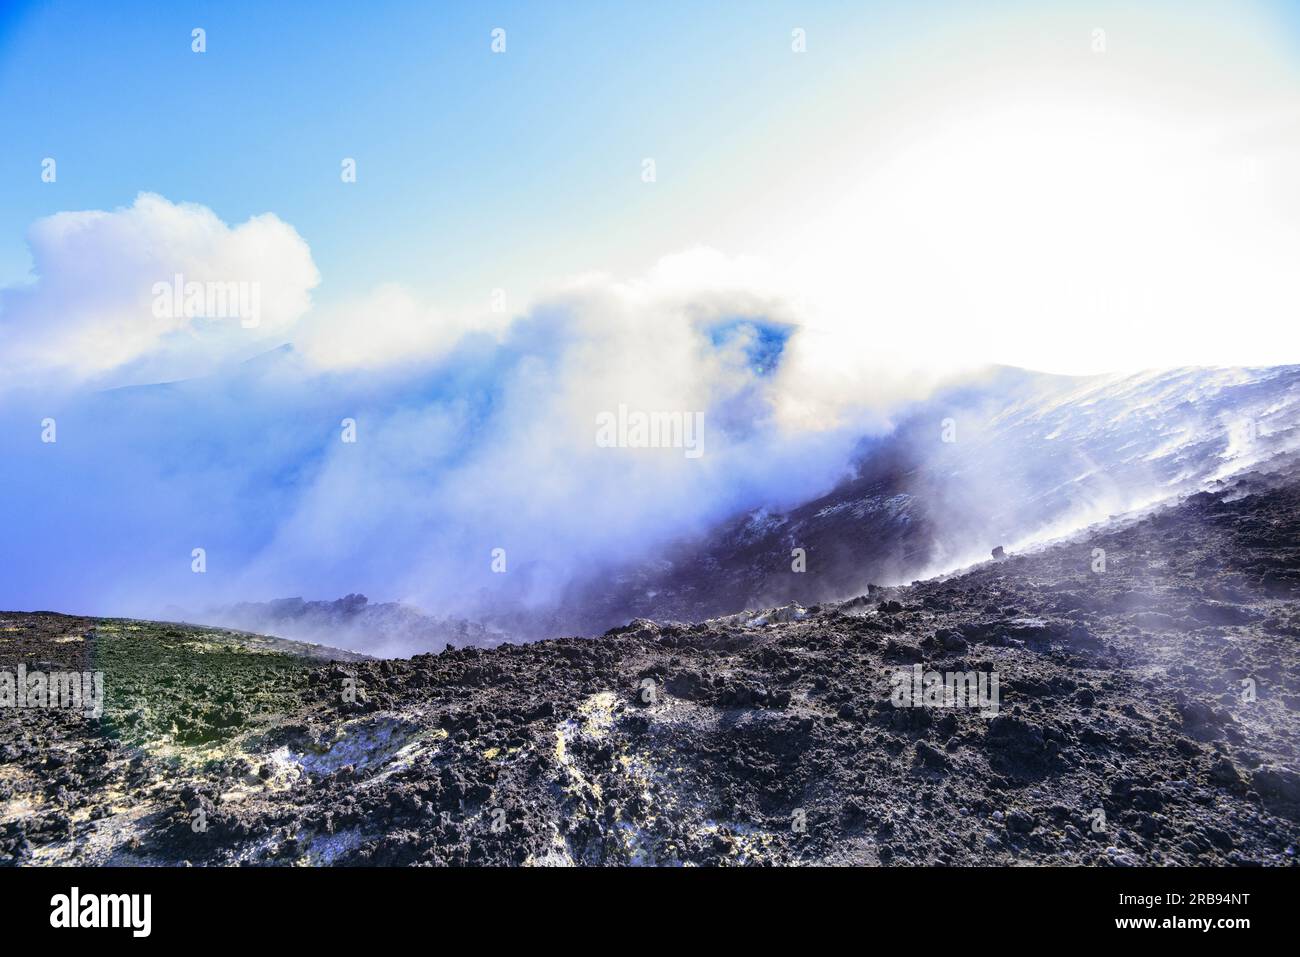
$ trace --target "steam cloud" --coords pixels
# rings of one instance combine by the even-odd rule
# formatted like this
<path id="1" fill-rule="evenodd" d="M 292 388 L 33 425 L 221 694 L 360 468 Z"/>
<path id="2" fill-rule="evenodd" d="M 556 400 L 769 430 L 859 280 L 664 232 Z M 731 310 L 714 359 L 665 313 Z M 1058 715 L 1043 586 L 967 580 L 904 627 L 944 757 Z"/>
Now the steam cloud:
<path id="1" fill-rule="evenodd" d="M 845 471 L 854 441 L 888 426 L 881 397 L 838 409 L 834 421 L 812 429 L 792 424 L 785 412 L 798 402 L 798 324 L 781 300 L 743 285 L 717 254 L 701 250 L 671 259 L 633 283 L 587 276 L 558 289 L 513 321 L 452 321 L 393 286 L 362 302 L 312 313 L 307 306 L 318 275 L 301 238 L 272 216 L 229 228 L 207 210 L 145 195 L 127 210 L 56 215 L 32 228 L 37 282 L 1 295 L 8 388 L 3 409 L 4 497 L 9 506 L 0 606 L 138 615 L 300 594 L 315 598 L 363 592 L 375 599 L 410 601 L 438 615 L 473 615 L 487 608 L 546 606 L 570 581 L 653 553 L 663 544 L 758 503 L 789 504 L 830 487 Z M 157 323 L 148 308 L 151 284 L 176 273 L 203 280 L 257 279 L 264 283 L 264 321 L 251 331 L 228 319 Z M 622 406 L 647 412 L 703 413 L 705 455 L 694 459 L 673 448 L 600 448 L 595 441 L 597 417 Z M 193 548 L 206 549 L 207 573 L 191 572 Z M 57 442 L 42 443 L 40 422 L 57 422 Z M 344 419 L 356 420 L 356 443 L 341 441 Z M 495 548 L 505 549 L 507 572 L 491 571 Z"/>
<path id="2" fill-rule="evenodd" d="M 1049 439 L 1073 430 L 1069 381 L 1016 386 L 1024 408 L 1000 408 L 1012 393 L 972 378 L 969 396 L 949 390 L 925 405 L 940 379 L 854 353 L 826 361 L 835 344 L 804 329 L 797 311 L 753 266 L 703 249 L 668 258 L 636 281 L 586 276 L 552 290 L 522 316 L 452 316 L 391 285 L 358 302 L 311 308 L 317 272 L 303 239 L 272 215 L 230 228 L 209 210 L 143 194 L 130 209 L 57 215 L 32 227 L 36 282 L 0 292 L 3 382 L 0 400 L 1 495 L 6 505 L 0 607 L 157 617 L 295 595 L 321 600 L 361 592 L 378 602 L 406 601 L 440 618 L 546 612 L 578 583 L 598 590 L 623 569 L 664 560 L 671 546 L 754 509 L 781 511 L 825 493 L 856 470 L 863 449 L 904 422 L 915 496 L 928 499 L 931 520 L 948 522 L 931 551 L 938 571 L 987 551 L 988 540 L 1060 529 L 1180 485 L 1179 456 L 1190 442 L 1217 456 L 1231 409 L 1189 425 L 1181 401 L 1200 379 L 1080 381 L 1085 406 L 1123 413 L 1128 389 L 1165 419 L 1099 432 L 1099 455 L 1135 436 L 1168 436 L 1172 457 L 1156 470 L 1143 463 L 1165 453 L 1145 446 L 1122 478 L 1100 474 L 1059 493 L 1090 452 L 1059 456 Z M 200 281 L 262 282 L 262 318 L 254 329 L 228 319 L 156 319 L 149 307 L 151 285 L 179 273 Z M 703 456 L 673 448 L 600 447 L 596 423 L 619 410 L 703 416 Z M 939 417 L 959 417 L 964 459 L 937 442 Z M 352 636 L 353 647 L 393 650 L 390 636 Z M 1249 393 L 1279 422 L 1275 395 L 1290 387 Z M 1211 380 L 1217 394 L 1256 380 Z M 206 551 L 206 573 L 191 571 L 195 548 Z M 42 441 L 43 423 L 53 419 L 58 441 Z M 356 442 L 344 441 L 346 421 L 355 423 Z M 1028 447 L 1042 451 L 1037 463 L 1022 461 Z"/>

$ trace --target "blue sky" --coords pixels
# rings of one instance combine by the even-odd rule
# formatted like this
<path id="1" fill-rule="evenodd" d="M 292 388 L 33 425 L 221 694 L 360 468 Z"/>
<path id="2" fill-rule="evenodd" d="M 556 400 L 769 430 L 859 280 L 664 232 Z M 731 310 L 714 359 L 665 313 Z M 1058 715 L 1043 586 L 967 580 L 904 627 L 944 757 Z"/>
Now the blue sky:
<path id="1" fill-rule="evenodd" d="M 607 266 L 638 268 L 683 240 L 676 224 L 694 220 L 694 199 L 752 188 L 755 170 L 788 150 L 818 109 L 817 92 L 881 46 L 880 26 L 901 18 L 863 5 L 523 4 L 221 4 L 21 4 L 6 16 L 0 65 L 0 111 L 8 118 L 0 171 L 8 195 L 0 225 L 0 277 L 13 282 L 29 268 L 22 237 L 29 222 L 59 210 L 127 206 L 141 189 L 208 206 L 229 223 L 272 210 L 306 237 L 324 277 L 323 293 L 343 293 L 396 278 L 435 290 L 480 278 L 492 288 L 521 273 L 530 278 Z M 807 29 L 820 56 L 798 60 L 789 54 L 793 25 Z M 640 187 L 640 162 L 654 156 L 661 176 L 653 194 Z M 59 180 L 53 187 L 32 174 L 44 155 L 58 158 Z M 350 189 L 339 182 L 342 157 L 358 159 L 358 182 Z M 507 29 L 507 53 L 490 53 L 490 30 Z M 190 51 L 190 30 L 207 29 L 207 53 Z"/>
<path id="2" fill-rule="evenodd" d="M 520 312 L 554 281 L 590 271 L 636 277 L 662 258 L 700 245 L 785 270 L 794 298 L 820 295 L 821 323 L 839 333 L 865 316 L 900 315 L 894 329 L 946 320 L 949 359 L 972 353 L 952 313 L 976 299 L 972 317 L 1014 330 L 979 357 L 1063 371 L 1101 371 L 1117 360 L 1098 353 L 1080 358 L 1032 337 L 1044 296 L 1103 271 L 1125 286 L 1111 300 L 1163 295 L 1171 273 L 1199 253 L 1179 248 L 1138 282 L 1114 262 L 1088 268 L 1084 255 L 1115 240 L 1093 222 L 1081 249 L 1071 215 L 1089 216 L 1108 196 L 1136 206 L 1172 181 L 1168 166 L 1195 155 L 1206 162 L 1187 177 L 1231 176 L 1248 158 L 1268 181 L 1254 200 L 1261 249 L 1280 248 L 1267 210 L 1295 202 L 1285 177 L 1297 145 L 1286 105 L 1300 102 L 1300 5 L 1288 2 L 1124 3 L 991 1 L 982 3 L 484 3 L 269 4 L 9 3 L 0 22 L 0 114 L 6 118 L 0 161 L 0 286 L 23 282 L 32 265 L 23 237 L 33 221 L 58 211 L 128 207 L 142 190 L 207 207 L 228 224 L 269 211 L 299 231 L 321 273 L 316 302 L 342 302 L 394 281 L 444 308 L 478 308 L 500 287 Z M 1035 148 L 1074 136 L 1058 178 L 1085 178 L 1100 165 L 1089 144 L 1110 142 L 1139 156 L 1050 224 L 1018 169 L 1016 130 L 1046 124 Z M 1272 110 L 1263 127 L 1285 132 L 1284 152 L 1267 142 L 1222 162 L 1179 141 L 1191 130 L 1226 127 L 1254 109 Z M 1004 263 L 1020 259 L 1034 275 L 1050 273 L 1044 250 L 1077 265 L 1079 276 L 1051 276 L 1009 304 Z M 1153 206 L 1168 226 L 1125 254 L 1226 228 L 1223 221 L 1180 222 Z M 1138 366 L 1160 360 L 1160 335 L 1126 352 Z M 950 300 L 904 301 L 925 286 L 962 290 Z M 1184 314 L 1215 297 L 1190 289 L 1171 309 Z M 971 222 L 1006 222 L 1004 235 L 968 237 Z M 1144 308 L 1128 304 L 1113 327 L 1131 330 Z M 655 158 L 659 180 L 649 187 L 639 179 L 644 157 Z M 1110 48 L 1101 58 L 1089 47 L 1096 28 L 1105 28 Z M 507 53 L 490 53 L 490 30 L 507 29 Z M 358 182 L 340 183 L 342 158 L 357 159 Z M 40 161 L 57 159 L 58 183 L 40 182 Z M 194 26 L 207 30 L 207 53 L 189 49 Z M 807 54 L 791 54 L 794 27 L 807 31 Z M 911 180 L 893 182 L 891 165 L 910 163 Z M 1259 288 L 1260 275 L 1240 275 L 1232 283 Z M 877 280 L 868 305 L 858 278 Z M 1056 312 L 1071 312 L 1079 296 L 1072 290 Z M 965 121 L 977 131 L 945 141 Z M 1061 242 L 1026 235 L 1061 230 Z M 1061 157 L 1045 151 L 1037 173 Z M 987 151 L 996 169 L 976 169 Z M 1151 142 L 1129 143 L 1135 127 Z"/>

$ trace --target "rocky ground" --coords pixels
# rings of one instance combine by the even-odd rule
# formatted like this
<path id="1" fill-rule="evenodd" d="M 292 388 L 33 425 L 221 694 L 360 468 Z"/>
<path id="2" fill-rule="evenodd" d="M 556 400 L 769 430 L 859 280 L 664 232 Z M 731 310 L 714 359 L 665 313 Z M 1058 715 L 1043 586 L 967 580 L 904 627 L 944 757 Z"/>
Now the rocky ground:
<path id="1" fill-rule="evenodd" d="M 1034 553 L 984 563 L 964 573 L 805 610 L 795 605 L 686 625 L 637 621 L 604 635 L 380 660 L 216 629 L 33 613 L 0 613 L 0 668 L 103 671 L 106 709 L 99 719 L 68 710 L 0 708 L 0 859 L 21 864 L 811 864 L 1294 864 L 1300 827 L 1300 482 L 1252 475 L 1143 518 L 1109 524 Z M 967 707 L 898 707 L 890 676 L 917 663 L 926 671 L 998 674 L 998 714 Z"/>

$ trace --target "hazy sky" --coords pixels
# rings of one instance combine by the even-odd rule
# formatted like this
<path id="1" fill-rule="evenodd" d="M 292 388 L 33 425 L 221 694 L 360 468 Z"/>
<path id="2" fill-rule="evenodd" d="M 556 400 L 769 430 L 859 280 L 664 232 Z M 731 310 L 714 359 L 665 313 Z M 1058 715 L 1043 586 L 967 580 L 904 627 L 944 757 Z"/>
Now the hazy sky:
<path id="1" fill-rule="evenodd" d="M 362 349 L 368 363 L 446 344 L 466 329 L 497 327 L 492 290 L 504 289 L 507 314 L 519 314 L 571 277 L 595 272 L 639 282 L 674 255 L 674 284 L 717 283 L 781 301 L 804 327 L 800 360 L 831 383 L 861 378 L 863 363 L 930 366 L 987 359 L 1070 373 L 1189 363 L 1300 361 L 1296 264 L 1300 259 L 1300 19 L 1294 3 L 967 3 L 516 4 L 7 4 L 0 25 L 0 184 L 0 287 L 33 280 L 32 224 L 59 211 L 123 209 L 142 192 L 203 207 L 230 228 L 267 213 L 297 232 L 319 277 L 296 292 L 305 305 L 275 329 L 282 339 L 297 339 L 302 318 L 318 327 L 316 357 L 325 363 Z M 47 268 L 79 258 L 49 239 Z M 96 247 L 104 272 L 116 272 L 110 241 Z M 206 29 L 207 52 L 191 51 L 192 28 Z M 341 161 L 356 159 L 357 182 L 341 182 Z M 52 286 L 96 279 L 76 275 L 40 277 Z M 57 160 L 57 181 L 41 181 L 43 158 Z M 370 325 L 364 346 L 345 333 L 350 324 Z M 506 30 L 506 52 L 492 53 L 492 29 Z M 655 182 L 643 181 L 644 159 L 655 160 Z M 806 52 L 794 52 L 793 30 L 804 30 Z M 0 334 L 22 338 L 12 319 Z"/>

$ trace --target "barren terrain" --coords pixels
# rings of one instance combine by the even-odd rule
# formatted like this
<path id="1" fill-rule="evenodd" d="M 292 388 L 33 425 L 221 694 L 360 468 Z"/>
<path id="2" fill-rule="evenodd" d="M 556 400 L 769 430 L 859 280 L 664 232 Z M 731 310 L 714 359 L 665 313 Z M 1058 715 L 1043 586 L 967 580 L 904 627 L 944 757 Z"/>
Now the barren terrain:
<path id="1" fill-rule="evenodd" d="M 103 672 L 106 709 L 99 719 L 65 709 L 0 708 L 0 858 L 12 863 L 407 864 L 1294 864 L 1300 822 L 1300 482 L 1252 474 L 1148 515 L 1093 528 L 1072 540 L 945 577 L 805 610 L 794 604 L 686 625 L 638 620 L 597 638 L 569 638 L 385 660 L 210 628 L 34 613 L 0 613 L 0 667 Z M 996 673 L 1001 691 L 996 716 L 971 707 L 896 707 L 890 675 L 917 664 L 926 671 Z"/>

